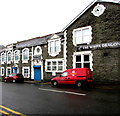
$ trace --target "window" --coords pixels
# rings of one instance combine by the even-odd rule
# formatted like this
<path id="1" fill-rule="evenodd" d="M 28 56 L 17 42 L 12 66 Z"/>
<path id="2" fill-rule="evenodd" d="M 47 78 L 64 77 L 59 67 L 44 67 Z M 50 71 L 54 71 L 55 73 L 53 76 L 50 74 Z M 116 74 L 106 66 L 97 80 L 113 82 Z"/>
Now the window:
<path id="1" fill-rule="evenodd" d="M 20 51 L 18 50 L 17 49 L 14 53 L 14 61 L 17 62 L 20 60 Z"/>
<path id="2" fill-rule="evenodd" d="M 29 67 L 23 67 L 23 74 L 24 78 L 29 78 L 30 74 L 30 70 Z"/>
<path id="3" fill-rule="evenodd" d="M 42 50 L 40 46 L 37 46 L 36 48 L 35 46 L 34 55 L 41 55 L 42 54 Z"/>
<path id="4" fill-rule="evenodd" d="M 60 47 L 61 41 L 60 43 L 60 38 L 58 39 L 48 40 L 48 51 L 49 55 L 54 56 L 58 55 L 61 50 L 61 45 Z"/>
<path id="5" fill-rule="evenodd" d="M 4 71 L 5 71 L 4 67 L 1 67 L 1 76 L 4 76 Z"/>
<path id="6" fill-rule="evenodd" d="M 92 61 L 92 55 L 91 51 L 85 51 L 87 52 L 83 52 L 75 53 L 74 56 L 74 68 L 90 68 L 92 71 L 92 64 L 93 66 Z"/>
<path id="7" fill-rule="evenodd" d="M 1 53 L 1 63 L 4 64 L 5 60 L 5 53 Z"/>
<path id="8" fill-rule="evenodd" d="M 61 74 L 61 77 L 65 77 L 68 76 L 68 72 L 65 72 Z"/>
<path id="9" fill-rule="evenodd" d="M 7 67 L 7 68 L 6 72 L 7 76 L 11 74 L 11 67 Z"/>
<path id="10" fill-rule="evenodd" d="M 12 53 L 13 52 L 9 51 L 7 53 L 7 63 L 11 63 L 12 59 Z"/>
<path id="11" fill-rule="evenodd" d="M 29 57 L 29 50 L 30 49 L 26 48 L 22 50 L 22 57 L 23 63 L 28 63 Z"/>
<path id="12" fill-rule="evenodd" d="M 64 69 L 64 61 L 61 59 L 50 59 L 46 60 L 46 72 L 55 72 L 53 71 L 58 72 L 62 72 Z"/>
<path id="13" fill-rule="evenodd" d="M 73 30 L 73 43 L 74 45 L 87 43 L 88 44 L 91 42 L 92 38 L 92 30 L 91 26 L 86 26 L 88 27 L 84 27 L 76 29 Z"/>

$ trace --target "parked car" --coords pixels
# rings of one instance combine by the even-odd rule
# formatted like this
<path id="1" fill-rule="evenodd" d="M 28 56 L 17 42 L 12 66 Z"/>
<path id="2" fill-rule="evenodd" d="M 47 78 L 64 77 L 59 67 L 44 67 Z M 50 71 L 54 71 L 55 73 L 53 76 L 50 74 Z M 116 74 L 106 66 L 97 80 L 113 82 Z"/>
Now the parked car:
<path id="1" fill-rule="evenodd" d="M 13 73 L 14 74 L 11 74 L 4 78 L 4 82 L 24 82 L 24 78 L 22 74 L 18 73 L 17 74 Z"/>
<path id="2" fill-rule="evenodd" d="M 93 82 L 92 75 L 92 71 L 88 68 L 77 68 L 73 69 L 70 69 L 66 70 L 61 74 L 57 77 L 52 78 L 51 81 L 51 85 L 53 86 L 57 86 L 61 84 L 74 84 L 78 87 L 82 87 L 80 86 L 83 85 L 90 83 L 92 84 Z"/>

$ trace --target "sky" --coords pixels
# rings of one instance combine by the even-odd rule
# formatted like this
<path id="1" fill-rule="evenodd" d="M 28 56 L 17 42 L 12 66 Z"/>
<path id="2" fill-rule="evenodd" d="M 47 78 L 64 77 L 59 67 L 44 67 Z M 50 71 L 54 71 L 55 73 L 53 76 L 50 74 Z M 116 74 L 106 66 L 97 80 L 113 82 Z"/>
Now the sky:
<path id="1" fill-rule="evenodd" d="M 6 45 L 10 44 L 15 43 L 18 41 L 21 41 L 31 39 L 37 37 L 62 31 L 63 28 L 72 20 L 94 0 L 0 0 L 0 45 Z"/>

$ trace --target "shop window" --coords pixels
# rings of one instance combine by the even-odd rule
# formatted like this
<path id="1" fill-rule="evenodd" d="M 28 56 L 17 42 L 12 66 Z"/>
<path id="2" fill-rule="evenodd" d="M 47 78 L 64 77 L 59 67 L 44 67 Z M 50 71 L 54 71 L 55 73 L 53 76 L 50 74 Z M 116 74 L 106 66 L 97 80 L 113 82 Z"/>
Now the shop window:
<path id="1" fill-rule="evenodd" d="M 92 40 L 92 30 L 91 26 L 86 26 L 88 27 L 84 27 L 76 29 L 73 30 L 73 43 L 74 45 L 81 44 L 89 44 Z"/>
<path id="2" fill-rule="evenodd" d="M 1 67 L 1 74 L 0 75 L 3 76 L 4 76 L 4 71 L 5 71 L 4 67 Z"/>
<path id="3" fill-rule="evenodd" d="M 30 71 L 29 67 L 23 67 L 23 74 L 24 78 L 29 78 L 30 72 Z"/>
<path id="4" fill-rule="evenodd" d="M 74 58 L 74 68 L 90 68 L 92 71 L 92 64 L 93 66 L 92 61 L 92 53 L 89 51 L 85 52 L 81 52 L 75 53 Z"/>
<path id="5" fill-rule="evenodd" d="M 64 69 L 64 65 L 63 60 L 59 59 L 60 60 L 56 59 L 48 59 L 50 60 L 46 60 L 46 72 L 55 72 L 53 71 L 58 72 L 62 72 Z"/>
<path id="6" fill-rule="evenodd" d="M 6 69 L 7 73 L 6 71 L 7 76 L 11 74 L 11 67 L 7 67 L 7 71 Z"/>

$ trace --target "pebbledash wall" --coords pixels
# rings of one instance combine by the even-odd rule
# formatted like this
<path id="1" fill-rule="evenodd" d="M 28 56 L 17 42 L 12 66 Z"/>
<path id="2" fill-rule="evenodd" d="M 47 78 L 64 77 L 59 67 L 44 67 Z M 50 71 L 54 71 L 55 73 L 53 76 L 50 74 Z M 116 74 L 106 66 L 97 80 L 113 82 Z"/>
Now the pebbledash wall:
<path id="1" fill-rule="evenodd" d="M 120 0 L 112 0 L 109 2 L 106 0 L 96 0 L 91 3 L 77 16 L 64 28 L 62 32 L 52 34 L 23 41 L 12 44 L 7 46 L 4 49 L 0 50 L 1 57 L 0 74 L 3 77 L 10 73 L 19 72 L 23 74 L 26 79 L 39 81 L 40 80 L 49 80 L 53 77 L 56 76 L 66 69 L 73 68 L 79 68 L 88 67 L 92 70 L 93 74 L 94 81 L 97 83 L 120 83 L 120 26 Z M 11 60 L 10 58 L 11 55 Z"/>
<path id="2" fill-rule="evenodd" d="M 104 0 L 98 0 L 93 2 L 81 13 L 71 22 L 67 25 L 64 29 L 66 35 L 67 45 L 67 68 L 88 67 L 90 67 L 93 72 L 93 77 L 96 82 L 101 83 L 113 83 L 120 83 L 120 1 L 115 0 L 110 2 L 108 2 Z M 80 37 L 82 41 L 79 41 Z"/>

